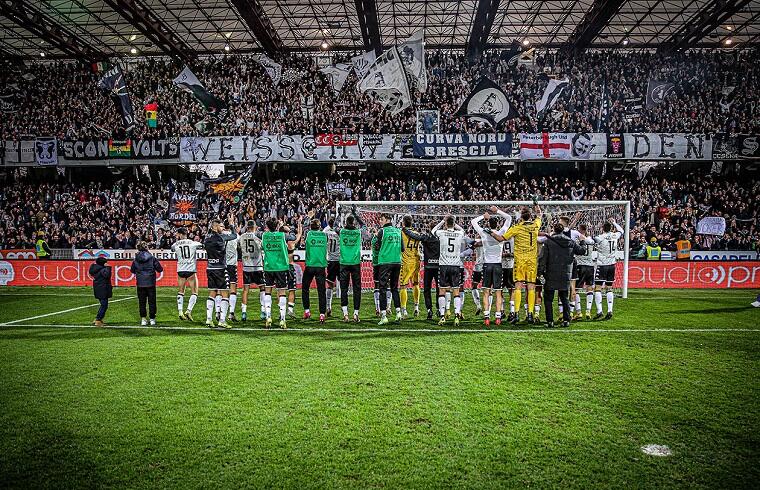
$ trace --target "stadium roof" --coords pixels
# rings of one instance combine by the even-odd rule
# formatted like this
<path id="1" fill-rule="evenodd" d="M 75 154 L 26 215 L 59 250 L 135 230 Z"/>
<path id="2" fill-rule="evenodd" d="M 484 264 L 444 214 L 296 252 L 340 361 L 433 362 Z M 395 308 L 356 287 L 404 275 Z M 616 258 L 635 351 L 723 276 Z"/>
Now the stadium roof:
<path id="1" fill-rule="evenodd" d="M 0 58 L 39 58 L 42 52 L 49 57 L 97 59 L 114 56 L 171 54 L 178 58 L 190 59 L 199 54 L 230 52 L 264 51 L 268 52 L 321 50 L 325 45 L 332 49 L 368 49 L 390 44 L 423 27 L 428 48 L 464 48 L 477 52 L 490 46 L 503 46 L 527 40 L 532 46 L 585 48 L 590 47 L 639 47 L 744 46 L 757 43 L 760 38 L 760 0 L 473 0 L 451 1 L 401 0 L 0 0 Z"/>

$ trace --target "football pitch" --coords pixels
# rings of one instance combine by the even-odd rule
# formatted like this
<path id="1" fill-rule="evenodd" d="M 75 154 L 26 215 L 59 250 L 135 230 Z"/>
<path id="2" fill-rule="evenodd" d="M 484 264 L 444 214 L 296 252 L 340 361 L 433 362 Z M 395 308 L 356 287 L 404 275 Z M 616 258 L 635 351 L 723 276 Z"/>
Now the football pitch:
<path id="1" fill-rule="evenodd" d="M 758 291 L 634 290 L 628 300 L 616 299 L 612 321 L 574 322 L 568 330 L 523 324 L 484 330 L 468 293 L 464 320 L 458 329 L 419 319 L 378 329 L 371 295 L 364 296 L 363 323 L 347 325 L 334 316 L 323 327 L 316 321 L 289 320 L 289 331 L 261 331 L 256 293 L 251 311 L 256 320 L 235 324 L 230 332 L 205 329 L 205 290 L 201 291 L 192 323 L 177 320 L 174 288 L 159 290 L 158 328 L 140 328 L 134 288 L 117 289 L 106 318 L 107 328 L 89 327 L 98 308 L 89 288 L 1 288 L 0 293 L 0 486 L 13 488 L 88 487 L 149 488 L 359 488 L 650 487 L 756 488 L 760 473 L 760 310 L 749 307 Z M 669 456 L 645 455 L 641 447 L 653 444 L 668 446 Z"/>

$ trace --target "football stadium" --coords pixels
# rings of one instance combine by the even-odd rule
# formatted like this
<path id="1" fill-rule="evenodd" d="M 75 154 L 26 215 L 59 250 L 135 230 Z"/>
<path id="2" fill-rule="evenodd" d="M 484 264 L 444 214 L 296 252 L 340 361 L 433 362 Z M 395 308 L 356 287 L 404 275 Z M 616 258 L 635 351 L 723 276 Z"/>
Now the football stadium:
<path id="1" fill-rule="evenodd" d="M 517 1 L 337 0 L 0 0 L 0 488 L 759 488 L 760 467 L 760 0 L 584 0 Z"/>

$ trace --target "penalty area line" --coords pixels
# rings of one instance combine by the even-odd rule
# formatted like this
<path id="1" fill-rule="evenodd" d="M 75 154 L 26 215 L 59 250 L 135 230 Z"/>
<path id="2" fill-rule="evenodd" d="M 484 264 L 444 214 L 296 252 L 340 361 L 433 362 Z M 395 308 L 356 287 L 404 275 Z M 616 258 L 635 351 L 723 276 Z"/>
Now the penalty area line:
<path id="1" fill-rule="evenodd" d="M 83 309 L 94 307 L 99 307 L 100 303 L 96 304 L 85 305 L 68 309 L 44 314 L 26 318 L 22 319 L 15 320 L 3 323 L 0 323 L 0 326 L 8 326 L 16 324 L 27 321 L 43 318 L 66 313 Z M 110 301 L 109 300 L 109 305 L 115 303 L 132 299 L 133 299 L 137 296 L 131 296 L 129 297 L 125 297 Z"/>
<path id="2" fill-rule="evenodd" d="M 100 330 L 131 330 L 136 329 L 178 331 L 209 331 L 232 332 L 315 333 L 325 332 L 330 333 L 374 333 L 385 332 L 408 333 L 536 333 L 565 333 L 569 334 L 580 333 L 708 333 L 731 332 L 760 332 L 760 329 L 726 328 L 706 328 L 684 329 L 671 328 L 655 329 L 628 329 L 624 328 L 614 329 L 568 329 L 564 328 L 506 329 L 462 329 L 388 328 L 369 327 L 365 328 L 295 328 L 282 329 L 276 328 L 267 329 L 260 327 L 241 327 L 225 329 L 201 327 L 121 325 L 109 325 L 102 327 L 95 327 L 91 325 L 61 324 L 36 324 L 14 325 L 6 323 L 0 326 L 28 327 L 41 328 L 68 328 L 75 329 L 84 328 Z"/>

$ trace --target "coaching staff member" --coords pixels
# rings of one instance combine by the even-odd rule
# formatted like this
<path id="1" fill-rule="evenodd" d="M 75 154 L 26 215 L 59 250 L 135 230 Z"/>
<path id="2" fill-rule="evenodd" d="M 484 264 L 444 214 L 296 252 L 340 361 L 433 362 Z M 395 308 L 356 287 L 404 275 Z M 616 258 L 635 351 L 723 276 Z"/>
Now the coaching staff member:
<path id="1" fill-rule="evenodd" d="M 568 327 L 571 313 L 568 295 L 574 259 L 574 255 L 584 255 L 587 251 L 575 241 L 564 234 L 564 226 L 560 223 L 555 223 L 553 230 L 554 234 L 546 237 L 539 261 L 539 275 L 544 277 L 544 302 L 547 306 L 546 310 L 547 326 L 553 328 L 553 303 L 556 290 L 563 308 L 563 318 L 562 327 Z M 580 235 L 580 241 L 586 238 Z"/>
<path id="2" fill-rule="evenodd" d="M 133 262 L 130 270 L 136 277 L 138 302 L 141 319 L 141 325 L 146 325 L 147 321 L 148 311 L 146 311 L 146 301 L 149 308 L 150 325 L 155 326 L 157 321 L 155 319 L 157 310 L 156 301 L 156 281 L 157 273 L 162 272 L 163 268 L 159 261 L 148 251 L 148 245 L 144 242 L 138 242 L 137 247 L 138 253 Z"/>

